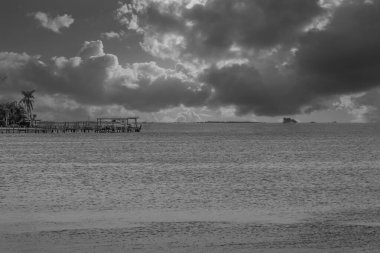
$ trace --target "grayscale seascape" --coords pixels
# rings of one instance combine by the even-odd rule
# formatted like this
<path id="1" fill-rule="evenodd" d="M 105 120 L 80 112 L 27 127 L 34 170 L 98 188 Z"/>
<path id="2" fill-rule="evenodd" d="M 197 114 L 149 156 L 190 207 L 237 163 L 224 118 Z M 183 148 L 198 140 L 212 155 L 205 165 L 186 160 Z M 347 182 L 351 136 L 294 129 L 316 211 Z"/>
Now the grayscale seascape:
<path id="1" fill-rule="evenodd" d="M 142 133 L 118 134 L 75 133 L 71 134 L 0 134 L 0 252 L 201 252 L 380 252 L 380 124 L 227 124 L 145 124 Z"/>

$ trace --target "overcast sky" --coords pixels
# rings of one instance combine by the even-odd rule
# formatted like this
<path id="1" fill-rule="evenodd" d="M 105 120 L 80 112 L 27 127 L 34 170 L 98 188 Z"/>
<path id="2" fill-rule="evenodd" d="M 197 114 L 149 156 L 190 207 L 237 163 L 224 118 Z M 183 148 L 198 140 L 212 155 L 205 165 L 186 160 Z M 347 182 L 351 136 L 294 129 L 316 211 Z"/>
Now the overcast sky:
<path id="1" fill-rule="evenodd" d="M 281 121 L 282 117 L 293 117 L 303 122 L 313 121 L 324 122 L 371 122 L 380 120 L 380 0 L 128 0 L 1 0 L 0 17 L 0 74 L 8 76 L 0 85 L 0 102 L 19 100 L 21 90 L 36 90 L 35 112 L 41 120 L 85 120 L 103 116 L 137 115 L 148 121 L 180 121 L 245 120 L 275 122 Z"/>

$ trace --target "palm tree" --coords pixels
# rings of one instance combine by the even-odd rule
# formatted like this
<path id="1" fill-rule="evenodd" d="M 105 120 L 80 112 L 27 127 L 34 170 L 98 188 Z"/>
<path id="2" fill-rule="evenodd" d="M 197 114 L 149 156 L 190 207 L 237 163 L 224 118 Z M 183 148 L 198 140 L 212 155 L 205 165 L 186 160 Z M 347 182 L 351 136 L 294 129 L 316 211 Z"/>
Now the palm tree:
<path id="1" fill-rule="evenodd" d="M 18 102 L 22 105 L 27 113 L 28 121 L 29 119 L 31 126 L 33 122 L 32 121 L 33 119 L 32 115 L 34 99 L 33 92 L 34 94 L 35 90 L 30 90 L 32 91 L 22 91 L 23 98 Z"/>

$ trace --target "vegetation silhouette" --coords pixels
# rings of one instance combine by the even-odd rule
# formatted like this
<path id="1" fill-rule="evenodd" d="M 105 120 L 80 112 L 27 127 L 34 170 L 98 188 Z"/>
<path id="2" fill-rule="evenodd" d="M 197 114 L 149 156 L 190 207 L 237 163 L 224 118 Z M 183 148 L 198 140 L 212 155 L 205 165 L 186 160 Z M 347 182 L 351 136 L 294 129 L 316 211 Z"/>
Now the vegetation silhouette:
<path id="1" fill-rule="evenodd" d="M 287 117 L 283 118 L 283 122 L 284 124 L 291 123 L 298 123 L 295 119 L 289 118 L 285 118 Z"/>
<path id="2" fill-rule="evenodd" d="M 35 90 L 31 90 L 29 91 L 22 91 L 23 98 L 19 101 L 19 104 L 23 106 L 23 107 L 26 111 L 27 115 L 27 117 L 31 125 L 33 125 L 33 119 L 32 114 L 34 101 L 34 97 L 33 92 L 34 94 Z"/>
<path id="3" fill-rule="evenodd" d="M 23 98 L 19 102 L 15 101 L 0 103 L 0 127 L 15 126 L 24 126 L 28 127 L 33 125 L 33 121 L 37 115 L 32 115 L 34 100 L 34 95 L 35 89 L 30 91 L 22 91 Z"/>
<path id="4" fill-rule="evenodd" d="M 21 125 L 27 125 L 26 118 L 26 112 L 24 108 L 19 104 L 15 101 L 11 102 L 7 102 L 2 104 L 0 104 L 0 126 Z"/>

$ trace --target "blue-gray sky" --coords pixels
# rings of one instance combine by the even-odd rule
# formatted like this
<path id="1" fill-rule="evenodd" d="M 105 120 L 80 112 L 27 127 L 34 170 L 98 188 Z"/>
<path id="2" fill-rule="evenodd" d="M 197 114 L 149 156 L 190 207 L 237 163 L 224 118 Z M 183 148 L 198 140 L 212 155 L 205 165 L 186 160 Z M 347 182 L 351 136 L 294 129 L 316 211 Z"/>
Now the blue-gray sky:
<path id="1" fill-rule="evenodd" d="M 21 90 L 36 89 L 36 99 L 35 112 L 41 120 L 68 120 L 93 119 L 99 116 L 136 114 L 149 121 L 253 120 L 275 122 L 288 115 L 305 122 L 312 121 L 328 122 L 332 121 L 361 122 L 379 121 L 380 75 L 380 0 L 374 0 L 145 0 L 83 0 L 79 1 L 41 0 L 3 0 L 0 9 L 0 73 L 8 78 L 0 84 L 0 101 L 19 99 Z"/>

